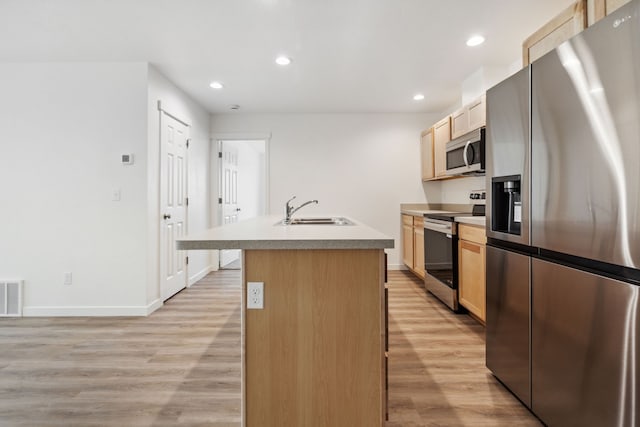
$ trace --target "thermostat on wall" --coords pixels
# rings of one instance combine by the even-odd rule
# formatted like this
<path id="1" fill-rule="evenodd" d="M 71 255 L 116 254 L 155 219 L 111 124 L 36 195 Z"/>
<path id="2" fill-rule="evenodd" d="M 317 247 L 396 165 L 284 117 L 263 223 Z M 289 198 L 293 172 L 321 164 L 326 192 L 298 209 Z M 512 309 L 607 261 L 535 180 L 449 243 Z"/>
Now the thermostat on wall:
<path id="1" fill-rule="evenodd" d="M 121 161 L 123 165 L 132 165 L 134 162 L 134 158 L 133 154 L 122 154 L 121 157 Z"/>

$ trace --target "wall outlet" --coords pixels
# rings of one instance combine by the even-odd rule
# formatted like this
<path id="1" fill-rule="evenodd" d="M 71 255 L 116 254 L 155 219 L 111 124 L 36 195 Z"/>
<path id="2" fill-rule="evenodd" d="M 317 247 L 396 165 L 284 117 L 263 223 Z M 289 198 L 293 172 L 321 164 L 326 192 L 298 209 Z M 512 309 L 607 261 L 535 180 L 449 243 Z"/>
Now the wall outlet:
<path id="1" fill-rule="evenodd" d="M 264 309 L 264 282 L 247 282 L 247 309 Z"/>
<path id="2" fill-rule="evenodd" d="M 72 283 L 72 273 L 70 272 L 65 272 L 64 275 L 64 285 L 71 285 Z"/>

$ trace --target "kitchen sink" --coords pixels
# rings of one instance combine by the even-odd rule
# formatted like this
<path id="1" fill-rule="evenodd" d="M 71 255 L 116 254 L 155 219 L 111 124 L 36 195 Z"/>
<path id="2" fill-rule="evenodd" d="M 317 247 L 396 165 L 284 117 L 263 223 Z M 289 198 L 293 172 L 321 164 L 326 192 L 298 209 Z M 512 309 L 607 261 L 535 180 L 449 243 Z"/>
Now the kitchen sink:
<path id="1" fill-rule="evenodd" d="M 278 222 L 274 225 L 335 225 L 339 226 L 354 225 L 352 221 L 344 217 L 323 217 L 321 218 L 295 218 L 291 219 L 290 223 L 286 224 L 284 220 Z"/>

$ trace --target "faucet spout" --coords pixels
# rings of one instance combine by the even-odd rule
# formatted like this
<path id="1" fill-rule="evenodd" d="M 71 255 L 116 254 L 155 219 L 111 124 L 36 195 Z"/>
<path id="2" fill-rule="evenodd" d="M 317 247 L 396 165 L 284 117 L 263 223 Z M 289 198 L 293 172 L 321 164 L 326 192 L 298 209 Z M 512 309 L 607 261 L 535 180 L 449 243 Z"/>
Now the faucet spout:
<path id="1" fill-rule="evenodd" d="M 294 207 L 290 205 L 290 202 L 296 198 L 295 196 L 286 202 L 285 207 L 285 216 L 284 223 L 286 224 L 290 224 L 291 222 L 291 218 L 293 214 L 302 208 L 310 204 L 318 204 L 318 200 L 311 200 L 306 202 L 295 208 Z"/>

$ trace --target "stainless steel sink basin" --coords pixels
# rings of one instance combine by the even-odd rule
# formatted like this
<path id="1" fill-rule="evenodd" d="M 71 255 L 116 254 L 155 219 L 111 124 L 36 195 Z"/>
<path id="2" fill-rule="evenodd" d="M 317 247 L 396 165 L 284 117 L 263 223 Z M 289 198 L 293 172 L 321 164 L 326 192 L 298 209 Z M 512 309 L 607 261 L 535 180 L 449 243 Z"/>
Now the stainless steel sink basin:
<path id="1" fill-rule="evenodd" d="M 337 225 L 339 226 L 354 225 L 354 223 L 348 219 L 344 217 L 324 217 L 320 218 L 295 218 L 291 219 L 290 223 L 286 224 L 284 220 L 278 222 L 276 225 Z"/>

